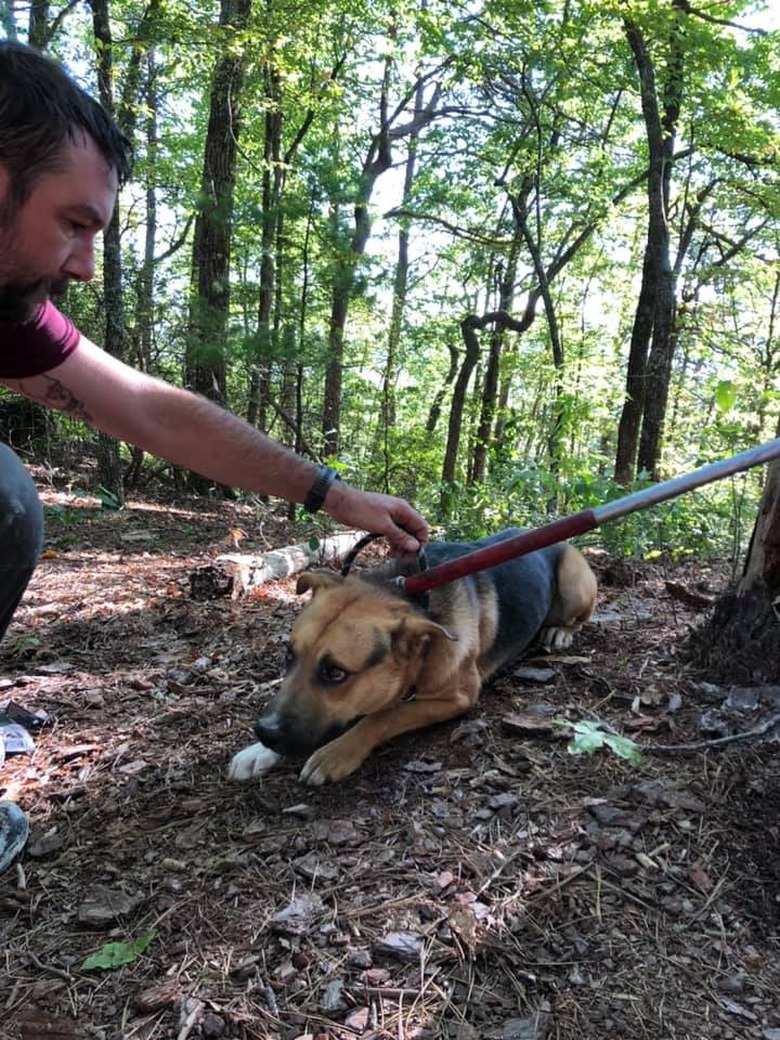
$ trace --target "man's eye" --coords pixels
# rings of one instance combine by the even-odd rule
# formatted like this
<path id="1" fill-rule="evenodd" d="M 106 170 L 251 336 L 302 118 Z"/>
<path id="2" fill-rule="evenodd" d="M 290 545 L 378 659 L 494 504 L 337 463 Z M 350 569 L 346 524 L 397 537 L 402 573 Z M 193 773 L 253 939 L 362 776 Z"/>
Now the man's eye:
<path id="1" fill-rule="evenodd" d="M 348 678 L 350 673 L 345 669 L 335 663 L 326 661 L 322 661 L 319 666 L 318 672 L 320 681 L 327 685 L 337 685 L 342 683 Z"/>

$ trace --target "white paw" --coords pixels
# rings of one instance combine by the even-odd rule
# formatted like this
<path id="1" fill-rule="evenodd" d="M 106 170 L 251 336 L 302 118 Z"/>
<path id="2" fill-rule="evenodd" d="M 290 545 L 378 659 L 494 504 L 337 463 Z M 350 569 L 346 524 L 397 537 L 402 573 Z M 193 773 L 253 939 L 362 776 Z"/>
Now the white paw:
<path id="1" fill-rule="evenodd" d="M 263 776 L 280 760 L 281 756 L 260 742 L 258 742 L 245 748 L 234 755 L 229 767 L 228 776 L 230 780 L 239 781 L 246 781 Z"/>
<path id="2" fill-rule="evenodd" d="M 542 631 L 540 638 L 540 643 L 549 650 L 561 650 L 569 648 L 573 642 L 574 635 L 571 629 L 560 627 L 548 627 Z"/>

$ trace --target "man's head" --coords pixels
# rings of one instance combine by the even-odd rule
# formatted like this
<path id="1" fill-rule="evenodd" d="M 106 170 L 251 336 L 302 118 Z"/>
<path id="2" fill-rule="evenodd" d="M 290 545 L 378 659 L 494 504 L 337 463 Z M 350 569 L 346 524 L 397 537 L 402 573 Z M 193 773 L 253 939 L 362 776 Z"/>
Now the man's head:
<path id="1" fill-rule="evenodd" d="M 70 280 L 87 280 L 92 277 L 94 237 L 110 219 L 118 187 L 130 175 L 130 145 L 101 106 L 76 85 L 59 65 L 26 46 L 4 40 L 0 44 L 0 321 L 25 321 L 48 295 L 62 290 Z"/>

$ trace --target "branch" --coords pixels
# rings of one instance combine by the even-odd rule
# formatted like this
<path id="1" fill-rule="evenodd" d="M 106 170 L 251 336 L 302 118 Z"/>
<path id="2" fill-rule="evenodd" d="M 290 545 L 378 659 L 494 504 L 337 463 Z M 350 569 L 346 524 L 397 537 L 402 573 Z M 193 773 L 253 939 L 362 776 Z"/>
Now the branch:
<path id="1" fill-rule="evenodd" d="M 183 230 L 180 235 L 170 246 L 164 253 L 154 259 L 155 264 L 160 263 L 168 258 L 180 249 L 184 245 L 190 229 L 195 218 L 195 214 L 191 213 L 188 217 Z"/>
<path id="2" fill-rule="evenodd" d="M 652 744 L 643 746 L 638 745 L 641 752 L 664 754 L 669 753 L 693 753 L 711 748 L 720 747 L 739 741 L 748 739 L 762 735 L 780 722 L 780 713 L 776 713 L 759 725 L 748 731 L 696 743 L 676 745 L 666 745 Z"/>
<path id="3" fill-rule="evenodd" d="M 706 22 L 726 27 L 738 29 L 749 34 L 764 36 L 769 35 L 768 31 L 757 27 L 752 27 L 726 19 L 718 18 L 705 12 L 692 7 L 688 0 L 679 0 L 679 4 L 680 8 L 690 15 L 698 18 Z"/>

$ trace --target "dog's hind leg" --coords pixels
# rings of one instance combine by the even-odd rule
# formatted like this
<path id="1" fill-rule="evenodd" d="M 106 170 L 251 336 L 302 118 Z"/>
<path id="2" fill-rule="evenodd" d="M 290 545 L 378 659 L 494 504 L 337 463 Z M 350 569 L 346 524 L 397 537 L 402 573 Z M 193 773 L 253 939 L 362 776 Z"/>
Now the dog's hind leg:
<path id="1" fill-rule="evenodd" d="M 552 651 L 570 647 L 574 635 L 589 619 L 595 607 L 597 592 L 596 578 L 585 559 L 577 549 L 570 545 L 564 545 L 556 563 L 556 578 L 554 598 L 540 634 L 540 643 Z"/>

